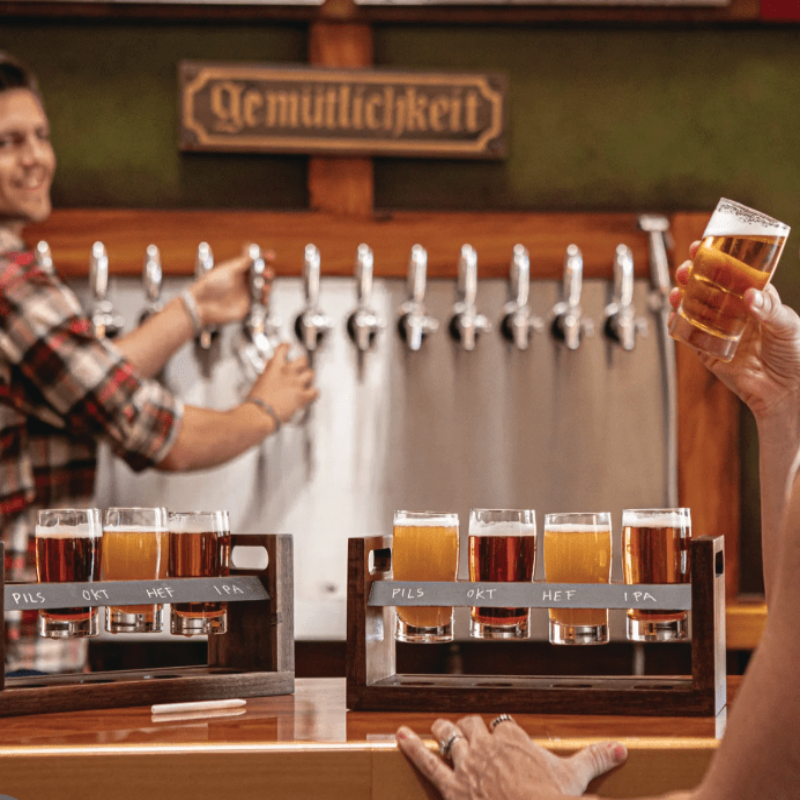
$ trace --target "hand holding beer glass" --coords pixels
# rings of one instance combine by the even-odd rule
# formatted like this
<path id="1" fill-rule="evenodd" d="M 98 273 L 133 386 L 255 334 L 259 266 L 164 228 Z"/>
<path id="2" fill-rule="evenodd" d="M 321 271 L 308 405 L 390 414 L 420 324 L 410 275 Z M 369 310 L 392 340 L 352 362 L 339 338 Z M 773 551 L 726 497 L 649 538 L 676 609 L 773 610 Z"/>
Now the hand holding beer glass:
<path id="1" fill-rule="evenodd" d="M 690 570 L 691 517 L 689 508 L 642 510 L 627 509 L 622 512 L 623 538 L 623 571 L 625 584 L 669 584 L 689 582 Z M 650 611 L 630 608 L 627 613 L 627 636 L 629 640 L 651 642 L 678 641 L 687 639 L 687 611 Z"/>
<path id="2" fill-rule="evenodd" d="M 531 582 L 533 577 L 537 541 L 535 511 L 531 510 L 497 509 L 471 509 L 468 534 L 470 582 Z M 471 611 L 470 634 L 473 638 L 488 639 L 522 639 L 527 637 L 530 612 L 529 608 L 509 608 L 473 607 Z"/>
<path id="3" fill-rule="evenodd" d="M 548 583 L 609 583 L 611 574 L 611 515 L 607 512 L 597 513 L 576 513 L 546 514 L 543 545 L 545 574 Z M 608 609 L 590 609 L 550 608 L 549 613 L 549 641 L 553 644 L 603 644 L 609 641 Z"/>
<path id="4" fill-rule="evenodd" d="M 103 547 L 101 572 L 103 580 L 116 581 L 128 581 L 167 578 L 169 525 L 165 508 L 119 508 L 113 507 L 106 510 L 104 517 Z M 162 630 L 163 605 L 109 606 L 106 611 L 105 630 L 112 633 L 130 633 L 157 632 Z"/>
<path id="5" fill-rule="evenodd" d="M 670 333 L 674 338 L 723 361 L 729 361 L 733 358 L 747 321 L 747 309 L 743 296 L 749 288 L 763 290 L 769 282 L 778 263 L 790 231 L 788 226 L 766 215 L 723 197 L 718 203 L 703 235 L 703 240 L 697 252 L 681 302 L 670 325 Z"/>
<path id="6" fill-rule="evenodd" d="M 229 575 L 231 542 L 230 525 L 227 511 L 207 512 L 174 512 L 169 514 L 169 577 L 225 577 Z M 227 604 L 218 602 L 172 603 L 170 633 L 189 636 L 195 635 L 225 633 L 227 629 Z"/>
<path id="7" fill-rule="evenodd" d="M 392 561 L 393 580 L 398 581 L 456 581 L 458 568 L 459 538 L 459 523 L 457 514 L 440 514 L 429 512 L 396 511 L 394 515 L 393 528 Z M 399 641 L 421 643 L 448 642 L 453 640 L 453 607 L 397 606 L 396 611 L 395 639 Z"/>
<path id="8" fill-rule="evenodd" d="M 40 583 L 91 582 L 100 579 L 101 546 L 103 533 L 99 509 L 59 509 L 39 511 L 35 533 L 37 578 Z M 51 638 L 88 637 L 98 635 L 98 610 L 95 606 L 44 610 L 39 612 L 38 631 L 42 636 Z"/>

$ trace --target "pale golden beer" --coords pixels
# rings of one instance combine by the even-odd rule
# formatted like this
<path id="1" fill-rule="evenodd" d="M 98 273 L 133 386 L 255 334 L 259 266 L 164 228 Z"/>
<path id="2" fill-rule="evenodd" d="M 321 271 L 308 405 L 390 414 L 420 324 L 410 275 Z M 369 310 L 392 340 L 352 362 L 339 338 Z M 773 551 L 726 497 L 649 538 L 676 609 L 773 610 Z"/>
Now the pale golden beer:
<path id="1" fill-rule="evenodd" d="M 103 552 L 101 570 L 103 581 L 128 581 L 166 578 L 168 562 L 168 524 L 167 513 L 164 508 L 119 508 L 113 507 L 106 510 L 104 517 Z M 160 603 L 130 606 L 111 606 L 106 609 L 105 630 L 114 633 L 133 633 L 156 632 L 163 630 L 163 607 Z"/>
<path id="2" fill-rule="evenodd" d="M 231 542 L 230 525 L 227 511 L 169 513 L 169 577 L 225 577 L 229 575 Z M 190 635 L 225 633 L 227 629 L 227 604 L 219 602 L 172 603 L 171 610 L 171 630 L 173 634 Z"/>
<path id="3" fill-rule="evenodd" d="M 719 202 L 708 224 L 693 264 L 680 306 L 671 323 L 670 332 L 673 337 L 697 349 L 729 362 L 734 355 L 747 321 L 747 313 L 744 295 L 748 288 L 764 289 L 769 282 L 780 258 L 790 230 L 788 226 L 759 212 L 723 198 Z"/>
<path id="4" fill-rule="evenodd" d="M 37 578 L 40 583 L 91 582 L 99 580 L 102 548 L 102 526 L 98 509 L 55 509 L 39 511 L 35 531 L 35 545 Z M 50 638 L 63 638 L 96 636 L 99 632 L 97 607 L 75 607 L 39 611 L 38 631 L 42 636 Z"/>
<path id="5" fill-rule="evenodd" d="M 609 512 L 596 513 L 546 514 L 543 547 L 545 574 L 548 583 L 610 583 L 612 546 L 611 541 L 611 520 Z M 600 644 L 608 641 L 608 609 L 584 609 L 550 608 L 549 613 L 550 642 L 556 644 Z"/>
<path id="6" fill-rule="evenodd" d="M 439 514 L 428 512 L 397 511 L 394 516 L 392 554 L 393 579 L 397 581 L 455 581 L 457 576 L 459 545 L 459 527 L 457 514 Z M 397 607 L 395 638 L 401 641 L 426 643 L 452 641 L 453 608 L 449 607 Z"/>
<path id="7" fill-rule="evenodd" d="M 628 509 L 623 511 L 622 520 L 623 573 L 625 584 L 665 584 L 688 583 L 690 578 L 691 519 L 689 508 L 638 510 Z M 688 634 L 687 625 L 688 612 L 682 611 L 629 609 L 627 613 L 627 638 L 634 641 L 678 641 L 686 639 Z"/>
<path id="8" fill-rule="evenodd" d="M 472 509 L 470 514 L 468 546 L 469 559 L 469 574 L 471 582 L 532 582 L 537 542 L 535 510 L 498 509 Z M 521 639 L 527 637 L 530 612 L 529 608 L 471 607 L 470 634 L 473 638 L 487 639 Z"/>

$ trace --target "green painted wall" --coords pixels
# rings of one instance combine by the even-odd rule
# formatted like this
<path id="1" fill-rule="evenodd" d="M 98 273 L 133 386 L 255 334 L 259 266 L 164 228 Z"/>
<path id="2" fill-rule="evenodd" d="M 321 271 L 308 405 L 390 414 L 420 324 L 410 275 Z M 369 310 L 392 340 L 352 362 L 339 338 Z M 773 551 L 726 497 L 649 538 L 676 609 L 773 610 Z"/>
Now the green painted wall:
<path id="1" fill-rule="evenodd" d="M 776 215 L 795 227 L 775 282 L 785 299 L 800 309 L 800 274 L 796 249 L 800 238 L 800 26 L 500 26 L 494 27 L 397 25 L 375 27 L 375 61 L 381 66 L 506 72 L 510 89 L 509 157 L 501 162 L 383 159 L 375 160 L 375 205 L 385 208 L 636 211 L 710 210 L 722 194 Z M 180 59 L 253 60 L 277 63 L 306 63 L 307 31 L 302 24 L 215 21 L 211 23 L 11 19 L 0 24 L 0 48 L 29 59 L 39 73 L 52 123 L 59 164 L 53 200 L 58 207 L 96 206 L 194 208 L 301 208 L 307 205 L 306 160 L 301 157 L 178 153 L 177 64 Z M 749 416 L 744 414 L 742 434 L 745 545 L 744 558 L 754 567 L 747 572 L 744 589 L 758 589 L 758 493 L 755 432 Z"/>

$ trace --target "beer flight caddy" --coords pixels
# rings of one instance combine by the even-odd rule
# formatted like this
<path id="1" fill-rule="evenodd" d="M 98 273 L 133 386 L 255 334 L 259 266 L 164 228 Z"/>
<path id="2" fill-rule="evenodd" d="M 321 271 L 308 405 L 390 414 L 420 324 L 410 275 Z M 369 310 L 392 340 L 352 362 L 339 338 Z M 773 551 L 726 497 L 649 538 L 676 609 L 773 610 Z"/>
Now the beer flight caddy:
<path id="1" fill-rule="evenodd" d="M 392 535 L 349 540 L 347 706 L 357 710 L 429 710 L 460 712 L 525 711 L 539 713 L 579 713 L 714 716 L 725 707 L 724 554 L 722 537 L 692 537 L 689 509 L 626 509 L 622 515 L 623 583 L 611 583 L 612 522 L 610 513 L 545 514 L 542 546 L 544 582 L 533 579 L 538 545 L 534 510 L 472 509 L 468 525 L 469 581 L 457 581 L 459 532 L 458 515 L 397 511 Z M 395 673 L 395 642 L 432 643 L 453 641 L 453 606 L 468 606 L 471 638 L 510 640 L 527 638 L 531 608 L 548 609 L 549 641 L 555 645 L 599 645 L 609 641 L 608 609 L 626 609 L 626 638 L 638 642 L 671 642 L 688 640 L 688 614 L 691 610 L 691 676 L 562 676 L 416 675 Z"/>
<path id="2" fill-rule="evenodd" d="M 178 635 L 208 635 L 208 665 L 8 678 L 0 677 L 0 716 L 218 699 L 289 694 L 294 693 L 293 542 L 289 534 L 231 534 L 227 512 L 168 512 L 162 508 L 109 508 L 103 514 L 97 509 L 55 509 L 40 511 L 35 533 L 38 583 L 1 585 L 5 610 L 38 610 L 40 635 L 51 638 L 93 637 L 99 633 L 98 607 L 106 606 L 105 628 L 112 633 L 154 633 L 166 628 L 164 605 L 170 604 L 169 632 Z M 267 563 L 263 568 L 236 569 L 231 558 L 237 547 L 264 551 Z"/>

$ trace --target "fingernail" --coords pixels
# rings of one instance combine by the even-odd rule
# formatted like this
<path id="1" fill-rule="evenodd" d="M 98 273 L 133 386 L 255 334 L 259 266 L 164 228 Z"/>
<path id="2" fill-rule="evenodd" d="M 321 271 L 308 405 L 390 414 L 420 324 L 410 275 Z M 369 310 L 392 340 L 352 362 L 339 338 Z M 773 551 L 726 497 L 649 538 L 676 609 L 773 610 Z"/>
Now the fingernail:
<path id="1" fill-rule="evenodd" d="M 625 760 L 627 755 L 627 751 L 625 747 L 621 744 L 615 744 L 613 748 L 612 754 L 615 761 L 619 763 Z"/>
<path id="2" fill-rule="evenodd" d="M 407 739 L 410 732 L 406 727 L 400 727 L 397 731 L 396 735 L 398 739 L 403 740 Z"/>
<path id="3" fill-rule="evenodd" d="M 764 298 L 762 292 L 757 290 L 753 290 L 752 294 L 751 303 L 751 307 L 755 309 L 759 309 L 763 307 L 764 303 Z"/>

